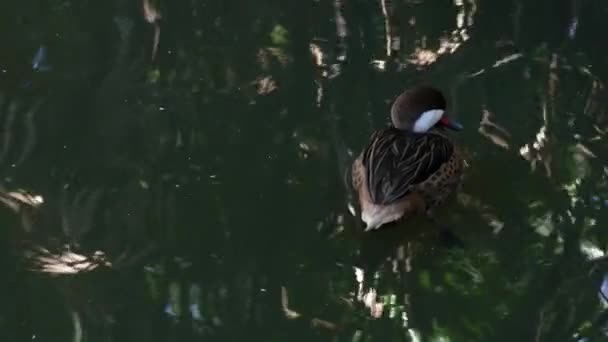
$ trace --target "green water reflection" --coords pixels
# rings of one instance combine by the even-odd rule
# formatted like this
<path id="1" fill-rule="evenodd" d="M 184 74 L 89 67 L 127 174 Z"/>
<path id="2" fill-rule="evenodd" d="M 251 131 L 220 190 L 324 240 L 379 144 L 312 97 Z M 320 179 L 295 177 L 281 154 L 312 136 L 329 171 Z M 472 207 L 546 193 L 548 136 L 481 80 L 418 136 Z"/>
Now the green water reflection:
<path id="1" fill-rule="evenodd" d="M 5 271 L 0 287 L 0 341 L 589 341 L 608 340 L 608 311 L 599 291 L 607 271 L 608 154 L 605 136 L 608 129 L 608 42 L 604 37 L 608 2 L 583 0 L 329 1 L 55 1 L 9 0 L 0 2 L 0 223 L 1 263 Z M 387 124 L 389 104 L 404 88 L 423 81 L 443 89 L 452 113 L 466 128 L 456 139 L 467 151 L 467 177 L 458 198 L 439 217 L 462 242 L 462 247 L 444 245 L 424 222 L 414 221 L 401 229 L 362 235 L 362 226 L 351 214 L 352 198 L 345 173 L 373 130 Z"/>

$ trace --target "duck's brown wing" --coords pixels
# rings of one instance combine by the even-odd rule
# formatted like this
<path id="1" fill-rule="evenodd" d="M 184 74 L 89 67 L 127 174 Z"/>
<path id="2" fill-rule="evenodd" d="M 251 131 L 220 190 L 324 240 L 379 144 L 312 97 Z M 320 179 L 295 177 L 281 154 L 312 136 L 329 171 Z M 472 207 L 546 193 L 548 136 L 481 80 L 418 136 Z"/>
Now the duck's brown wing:
<path id="1" fill-rule="evenodd" d="M 442 165 L 448 161 L 454 152 L 452 143 L 446 138 L 435 134 L 421 134 L 406 132 L 393 128 L 388 128 L 374 133 L 370 143 L 363 153 L 362 163 L 365 169 L 367 185 L 372 202 L 379 205 L 385 205 L 393 203 L 410 193 L 414 186 L 423 182 L 437 171 Z"/>

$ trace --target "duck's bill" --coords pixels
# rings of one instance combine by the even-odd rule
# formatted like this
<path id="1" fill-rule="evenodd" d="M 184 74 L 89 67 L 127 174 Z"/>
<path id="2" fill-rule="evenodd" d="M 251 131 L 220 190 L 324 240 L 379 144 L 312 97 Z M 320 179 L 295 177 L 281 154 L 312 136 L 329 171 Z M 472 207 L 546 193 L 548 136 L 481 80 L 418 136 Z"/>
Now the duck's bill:
<path id="1" fill-rule="evenodd" d="M 442 125 L 447 128 L 457 131 L 459 131 L 463 129 L 463 125 L 458 122 L 448 118 L 445 115 L 440 121 L 441 125 Z"/>

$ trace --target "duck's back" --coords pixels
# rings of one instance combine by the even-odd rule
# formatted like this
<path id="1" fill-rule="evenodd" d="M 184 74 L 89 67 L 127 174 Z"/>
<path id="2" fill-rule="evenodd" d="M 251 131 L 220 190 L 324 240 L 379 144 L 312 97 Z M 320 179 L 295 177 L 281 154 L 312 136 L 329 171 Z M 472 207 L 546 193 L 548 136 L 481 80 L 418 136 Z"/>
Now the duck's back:
<path id="1" fill-rule="evenodd" d="M 423 183 L 438 172 L 443 164 L 448 163 L 454 152 L 453 144 L 446 138 L 436 134 L 422 134 L 404 131 L 393 128 L 388 128 L 377 132 L 373 135 L 370 143 L 362 155 L 362 163 L 365 168 L 367 186 L 372 202 L 381 205 L 391 204 L 407 195 L 414 187 Z"/>
<path id="2" fill-rule="evenodd" d="M 353 185 L 358 192 L 362 220 L 367 223 L 367 230 L 377 228 L 386 223 L 408 217 L 413 214 L 440 204 L 453 192 L 460 180 L 463 167 L 463 161 L 458 151 L 449 139 L 440 134 L 407 132 L 393 128 L 387 128 L 374 133 L 369 144 L 353 164 Z"/>

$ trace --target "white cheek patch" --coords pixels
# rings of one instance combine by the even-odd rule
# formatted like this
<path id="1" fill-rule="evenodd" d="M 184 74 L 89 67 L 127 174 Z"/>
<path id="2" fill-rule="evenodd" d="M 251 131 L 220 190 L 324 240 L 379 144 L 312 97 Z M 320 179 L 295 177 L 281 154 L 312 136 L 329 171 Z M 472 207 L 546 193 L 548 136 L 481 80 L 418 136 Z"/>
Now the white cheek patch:
<path id="1" fill-rule="evenodd" d="M 438 109 L 432 109 L 434 110 L 429 110 L 421 114 L 418 120 L 414 123 L 413 131 L 418 133 L 422 133 L 426 132 L 436 124 L 437 124 L 444 114 L 444 110 Z"/>

